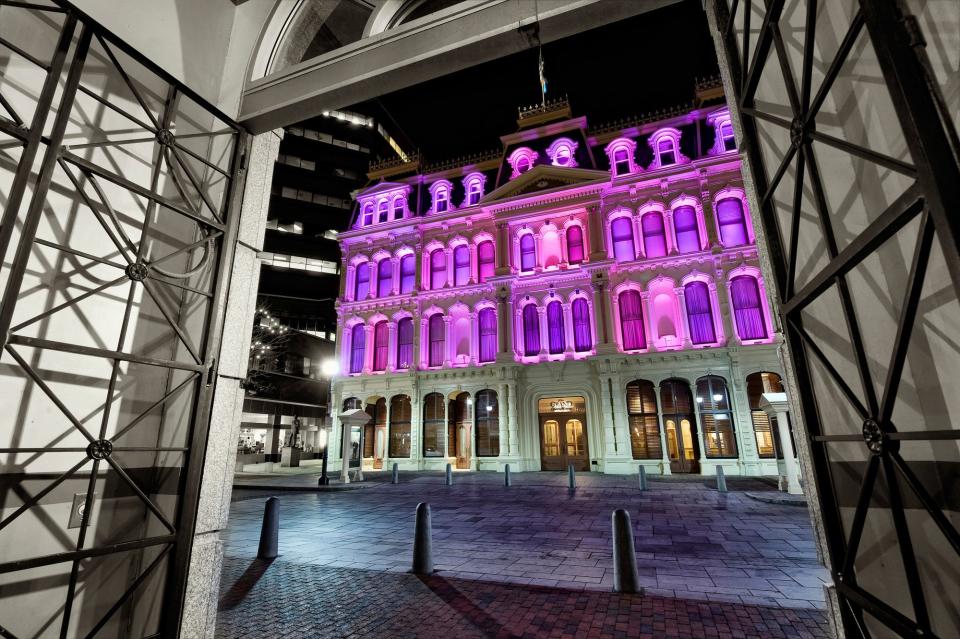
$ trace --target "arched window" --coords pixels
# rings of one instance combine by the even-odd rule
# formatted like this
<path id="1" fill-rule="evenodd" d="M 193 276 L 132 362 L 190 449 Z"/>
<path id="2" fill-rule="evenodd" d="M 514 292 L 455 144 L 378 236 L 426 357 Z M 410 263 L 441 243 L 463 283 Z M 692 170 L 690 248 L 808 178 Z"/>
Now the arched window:
<path id="1" fill-rule="evenodd" d="M 722 244 L 726 247 L 740 246 L 749 242 L 743 205 L 740 199 L 733 197 L 720 200 L 715 206 Z"/>
<path id="2" fill-rule="evenodd" d="M 429 318 L 428 333 L 429 351 L 428 366 L 433 367 L 440 366 L 444 363 L 445 337 L 445 323 L 442 313 L 437 313 Z"/>
<path id="3" fill-rule="evenodd" d="M 431 393 L 424 398 L 423 405 L 423 453 L 424 457 L 445 457 L 445 441 L 444 430 L 446 425 L 445 404 L 444 396 L 439 393 Z"/>
<path id="4" fill-rule="evenodd" d="M 635 290 L 626 290 L 619 295 L 619 309 L 621 324 L 621 331 L 623 339 L 623 349 L 628 351 L 647 348 L 641 304 L 641 294 Z"/>
<path id="5" fill-rule="evenodd" d="M 389 296 L 392 292 L 393 264 L 391 258 L 382 258 L 378 264 L 378 269 L 377 296 L 381 298 Z"/>
<path id="6" fill-rule="evenodd" d="M 461 244 L 456 247 L 453 252 L 454 268 L 454 284 L 457 286 L 462 286 L 469 283 L 471 273 L 470 262 L 470 252 L 468 246 Z"/>
<path id="7" fill-rule="evenodd" d="M 476 428 L 476 449 L 478 457 L 495 457 L 500 455 L 499 434 L 499 411 L 497 393 L 491 390 L 484 390 L 477 393 L 476 398 L 475 416 Z"/>
<path id="8" fill-rule="evenodd" d="M 355 324 L 351 331 L 351 347 L 350 370 L 350 374 L 362 372 L 364 364 L 365 348 L 365 332 L 363 324 Z"/>
<path id="9" fill-rule="evenodd" d="M 414 328 L 412 318 L 406 317 L 398 321 L 397 328 L 397 369 L 402 370 L 409 369 L 413 364 L 413 354 Z"/>
<path id="10" fill-rule="evenodd" d="M 689 205 L 682 205 L 673 210 L 673 219 L 677 245 L 679 253 L 684 254 L 694 252 L 701 250 L 701 246 L 696 211 L 694 207 Z"/>
<path id="11" fill-rule="evenodd" d="M 750 375 L 746 378 L 748 399 L 750 404 L 751 414 L 757 444 L 758 456 L 762 458 L 783 458 L 783 453 L 780 441 L 776 418 L 770 419 L 765 411 L 759 408 L 763 393 L 784 393 L 781 377 L 773 372 L 758 372 Z"/>
<path id="12" fill-rule="evenodd" d="M 389 210 L 390 206 L 388 200 L 383 200 L 378 203 L 378 223 L 383 223 L 389 221 Z"/>
<path id="13" fill-rule="evenodd" d="M 523 318 L 524 352 L 525 356 L 535 356 L 539 354 L 540 350 L 540 342 L 539 315 L 535 304 L 529 304 L 523 308 L 522 317 Z"/>
<path id="14" fill-rule="evenodd" d="M 382 428 L 385 436 L 386 434 L 387 418 L 387 410 L 386 399 L 382 397 L 377 399 L 374 403 L 368 403 L 365 410 L 372 417 L 363 427 L 362 445 L 364 458 L 382 457 L 384 449 L 377 450 L 377 439 L 376 434 L 378 429 Z"/>
<path id="15" fill-rule="evenodd" d="M 527 233 L 520 237 L 520 268 L 521 272 L 529 272 L 534 270 L 536 263 L 536 258 L 535 241 L 534 237 L 531 233 Z"/>
<path id="16" fill-rule="evenodd" d="M 615 176 L 624 175 L 630 173 L 630 167 L 629 152 L 627 148 L 622 147 L 615 150 L 614 155 L 614 160 Z"/>
<path id="17" fill-rule="evenodd" d="M 516 167 L 515 169 L 517 174 L 521 174 L 527 171 L 531 168 L 531 163 L 529 159 L 525 156 L 519 156 L 516 161 Z"/>
<path id="18" fill-rule="evenodd" d="M 374 353 L 373 370 L 378 371 L 383 371 L 387 368 L 388 352 L 388 323 L 385 321 L 380 321 L 375 325 L 374 332 Z"/>
<path id="19" fill-rule="evenodd" d="M 447 211 L 449 203 L 449 191 L 445 188 L 440 187 L 436 191 L 434 197 L 434 211 L 438 213 Z"/>
<path id="20" fill-rule="evenodd" d="M 751 276 L 745 275 L 733 278 L 730 283 L 731 301 L 733 306 L 737 333 L 741 341 L 767 338 L 767 331 L 763 313 L 757 280 Z"/>
<path id="21" fill-rule="evenodd" d="M 552 301 L 547 306 L 548 335 L 549 349 L 550 354 L 559 354 L 564 352 L 566 346 L 565 343 L 563 311 L 560 301 Z"/>
<path id="22" fill-rule="evenodd" d="M 583 352 L 590 351 L 592 347 L 592 334 L 590 322 L 589 306 L 586 300 L 577 297 L 572 304 L 572 316 L 574 332 L 574 347 L 576 352 Z"/>
<path id="23" fill-rule="evenodd" d="M 659 431 L 656 398 L 656 391 L 653 383 L 646 380 L 634 380 L 627 385 L 626 401 L 627 405 L 632 454 L 634 459 L 662 459 L 662 454 Z"/>
<path id="24" fill-rule="evenodd" d="M 374 217 L 374 206 L 372 202 L 368 202 L 363 205 L 362 209 L 361 224 L 364 226 L 368 226 L 372 224 Z"/>
<path id="25" fill-rule="evenodd" d="M 359 409 L 363 406 L 361 400 L 355 397 L 351 397 L 343 400 L 342 409 L 344 411 Z"/>
<path id="26" fill-rule="evenodd" d="M 636 256 L 633 235 L 633 223 L 631 217 L 618 217 L 611 223 L 611 230 L 614 258 L 619 262 L 634 260 Z"/>
<path id="27" fill-rule="evenodd" d="M 659 157 L 659 166 L 663 167 L 677 163 L 676 146 L 674 141 L 671 137 L 667 137 L 660 140 L 657 145 L 657 150 Z"/>
<path id="28" fill-rule="evenodd" d="M 482 363 L 495 361 L 497 350 L 497 319 L 495 310 L 491 308 L 484 308 L 478 313 L 479 329 L 479 361 Z"/>
<path id="29" fill-rule="evenodd" d="M 433 251 L 430 255 L 430 264 L 431 272 L 430 285 L 431 289 L 435 290 L 443 288 L 447 282 L 446 255 L 444 249 L 438 248 Z"/>
<path id="30" fill-rule="evenodd" d="M 368 297 L 370 290 L 370 265 L 369 261 L 365 261 L 356 266 L 355 281 L 354 300 L 363 300 Z"/>
<path id="31" fill-rule="evenodd" d="M 645 214 L 641 219 L 641 225 L 645 250 L 645 254 L 647 258 L 663 257 L 667 254 L 667 249 L 663 218 L 660 212 L 654 211 Z"/>
<path id="32" fill-rule="evenodd" d="M 731 122 L 723 122 L 719 128 L 719 134 L 721 138 L 723 148 L 727 151 L 736 150 L 736 142 Z"/>
<path id="33" fill-rule="evenodd" d="M 696 381 L 696 400 L 699 408 L 707 457 L 737 457 L 737 448 L 734 432 L 734 427 L 726 384 L 723 378 L 716 376 L 705 376 Z"/>
<path id="34" fill-rule="evenodd" d="M 470 206 L 478 204 L 482 195 L 482 185 L 480 179 L 473 179 L 467 186 L 467 193 L 466 202 L 467 206 Z"/>
<path id="35" fill-rule="evenodd" d="M 698 472 L 700 451 L 693 406 L 689 385 L 684 380 L 668 380 L 660 383 L 660 398 L 665 442 L 672 472 Z"/>
<path id="36" fill-rule="evenodd" d="M 716 341 L 709 288 L 706 283 L 699 281 L 694 281 L 684 286 L 684 296 L 690 337 L 693 344 L 715 343 Z"/>
<path id="37" fill-rule="evenodd" d="M 412 410 L 410 398 L 406 395 L 397 395 L 392 398 L 390 403 L 389 426 L 390 435 L 389 440 L 389 458 L 410 458 L 411 431 L 410 433 Z"/>
<path id="38" fill-rule="evenodd" d="M 403 294 L 411 292 L 415 289 L 416 283 L 416 263 L 414 254 L 405 254 L 400 261 L 400 293 Z"/>
<path id="39" fill-rule="evenodd" d="M 392 205 L 393 211 L 393 219 L 396 220 L 404 218 L 406 207 L 406 198 L 402 195 L 398 195 L 394 197 Z"/>
<path id="40" fill-rule="evenodd" d="M 477 248 L 479 281 L 482 283 L 495 274 L 495 247 L 493 241 L 482 241 Z"/>
<path id="41" fill-rule="evenodd" d="M 544 269 L 553 269 L 558 267 L 563 257 L 563 252 L 559 234 L 554 228 L 549 228 L 542 232 L 540 244 L 540 262 Z"/>
<path id="42" fill-rule="evenodd" d="M 583 233 L 582 228 L 578 225 L 572 225 L 566 231 L 567 256 L 569 264 L 581 264 L 584 260 L 584 254 Z"/>

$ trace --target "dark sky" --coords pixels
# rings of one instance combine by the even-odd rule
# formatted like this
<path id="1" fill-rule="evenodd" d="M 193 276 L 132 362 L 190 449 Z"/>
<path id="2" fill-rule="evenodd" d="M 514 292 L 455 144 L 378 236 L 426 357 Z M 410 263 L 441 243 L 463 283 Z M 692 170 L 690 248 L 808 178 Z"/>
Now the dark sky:
<path id="1" fill-rule="evenodd" d="M 695 78 L 717 75 L 717 63 L 705 16 L 699 0 L 687 1 L 542 46 L 548 83 L 548 98 L 568 95 L 575 116 L 586 115 L 591 126 L 693 100 Z M 530 49 L 380 97 L 379 104 L 356 105 L 359 111 L 372 111 L 402 143 L 405 148 L 420 149 L 428 163 L 500 148 L 499 136 L 516 130 L 517 107 L 540 102 L 536 49 Z"/>

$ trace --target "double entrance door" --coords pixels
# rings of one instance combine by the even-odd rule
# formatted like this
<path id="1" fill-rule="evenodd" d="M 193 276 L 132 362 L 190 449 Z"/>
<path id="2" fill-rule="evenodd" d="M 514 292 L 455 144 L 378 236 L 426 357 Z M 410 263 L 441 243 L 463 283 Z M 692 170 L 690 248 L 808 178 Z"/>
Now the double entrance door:
<path id="1" fill-rule="evenodd" d="M 590 471 L 590 463 L 587 442 L 585 400 L 581 397 L 542 398 L 539 403 L 539 424 L 541 448 L 541 469 L 547 471 L 565 471 L 571 463 L 576 471 Z"/>

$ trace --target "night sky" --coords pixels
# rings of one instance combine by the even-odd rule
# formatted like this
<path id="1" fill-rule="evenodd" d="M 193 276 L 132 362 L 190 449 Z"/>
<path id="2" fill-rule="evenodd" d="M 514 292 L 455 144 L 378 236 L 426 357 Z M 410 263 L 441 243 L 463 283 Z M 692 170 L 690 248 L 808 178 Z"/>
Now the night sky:
<path id="1" fill-rule="evenodd" d="M 694 79 L 718 74 L 717 63 L 704 13 L 698 0 L 687 1 L 542 46 L 548 83 L 548 99 L 568 95 L 574 116 L 586 115 L 591 126 L 661 108 L 665 108 L 694 99 Z M 406 149 L 420 149 L 428 163 L 500 148 L 499 136 L 516 130 L 517 106 L 540 103 L 536 49 L 531 49 L 380 97 L 377 101 L 353 107 L 380 119 Z"/>

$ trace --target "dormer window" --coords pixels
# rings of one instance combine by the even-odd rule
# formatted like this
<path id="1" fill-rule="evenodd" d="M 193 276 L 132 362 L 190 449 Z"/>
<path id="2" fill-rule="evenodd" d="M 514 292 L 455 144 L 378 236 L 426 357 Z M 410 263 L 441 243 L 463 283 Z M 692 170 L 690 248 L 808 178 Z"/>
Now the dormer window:
<path id="1" fill-rule="evenodd" d="M 648 142 L 654 152 L 654 158 L 650 168 L 654 169 L 679 164 L 683 164 L 690 161 L 680 151 L 680 147 L 681 131 L 675 128 L 669 127 L 664 127 L 654 132 Z"/>
<path id="2" fill-rule="evenodd" d="M 450 195 L 452 191 L 452 184 L 446 180 L 437 180 L 430 185 L 429 189 L 432 199 L 431 213 L 442 213 L 451 209 Z"/>
<path id="3" fill-rule="evenodd" d="M 607 145 L 605 151 L 608 157 L 612 173 L 614 177 L 626 175 L 635 172 L 639 169 L 634 160 L 636 146 L 636 142 L 629 138 L 617 138 Z"/>
<path id="4" fill-rule="evenodd" d="M 514 150 L 507 159 L 512 169 L 510 179 L 513 179 L 530 170 L 535 165 L 539 153 L 527 147 L 521 147 Z"/>
<path id="5" fill-rule="evenodd" d="M 374 206 L 372 202 L 367 202 L 362 206 L 361 223 L 362 226 L 370 226 L 373 222 Z"/>
<path id="6" fill-rule="evenodd" d="M 551 160 L 551 162 L 554 166 L 569 167 L 574 167 L 578 165 L 575 159 L 575 153 L 578 143 L 568 138 L 558 138 L 547 148 L 547 153 Z"/>
<path id="7" fill-rule="evenodd" d="M 394 197 L 392 209 L 393 209 L 393 219 L 396 220 L 401 219 L 405 216 L 406 204 L 406 198 L 402 195 L 398 195 Z"/>
<path id="8" fill-rule="evenodd" d="M 736 143 L 731 122 L 725 122 L 719 127 L 722 145 L 724 150 L 729 151 L 736 149 Z"/>
<path id="9" fill-rule="evenodd" d="M 389 202 L 385 199 L 379 202 L 377 206 L 378 216 L 377 214 L 378 223 L 383 223 L 388 221 L 389 217 Z"/>
<path id="10" fill-rule="evenodd" d="M 360 206 L 360 212 L 358 216 L 357 227 L 368 227 L 375 224 L 381 224 L 407 217 L 408 199 L 411 189 L 410 185 L 399 183 L 385 183 L 381 182 L 361 193 L 357 198 Z"/>
<path id="11" fill-rule="evenodd" d="M 464 201 L 464 206 L 478 205 L 483 195 L 483 188 L 486 178 L 482 173 L 474 172 L 465 177 L 463 182 L 466 195 Z"/>
<path id="12" fill-rule="evenodd" d="M 736 150 L 736 141 L 730 115 L 728 108 L 725 107 L 708 115 L 707 118 L 708 123 L 714 127 L 715 137 L 714 146 L 709 150 L 709 155 L 716 155 Z"/>
<path id="13" fill-rule="evenodd" d="M 436 212 L 445 212 L 448 207 L 449 197 L 447 189 L 440 189 L 436 194 L 434 200 L 434 208 Z"/>

